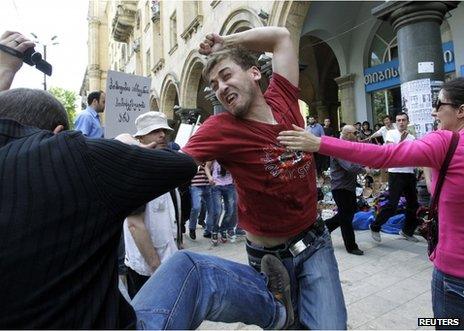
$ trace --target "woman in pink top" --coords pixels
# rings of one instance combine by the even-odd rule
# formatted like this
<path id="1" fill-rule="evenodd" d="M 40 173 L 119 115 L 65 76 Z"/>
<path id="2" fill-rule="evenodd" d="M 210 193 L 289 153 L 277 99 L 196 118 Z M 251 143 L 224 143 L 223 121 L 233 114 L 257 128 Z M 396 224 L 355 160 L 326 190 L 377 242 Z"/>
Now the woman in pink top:
<path id="1" fill-rule="evenodd" d="M 324 136 L 319 138 L 295 126 L 295 131 L 285 131 L 280 133 L 278 140 L 289 149 L 320 153 L 377 168 L 417 166 L 432 168 L 432 187 L 434 188 L 442 164 L 451 141 L 452 131 L 460 132 L 460 140 L 447 172 L 439 199 L 439 239 L 438 246 L 430 257 L 434 264 L 434 269 L 432 283 L 432 301 L 435 318 L 452 318 L 461 317 L 460 328 L 464 328 L 464 210 L 462 206 L 464 197 L 464 78 L 459 78 L 444 84 L 440 93 L 432 114 L 439 122 L 442 130 L 433 132 L 418 140 L 380 146 L 369 144 L 355 143 Z"/>

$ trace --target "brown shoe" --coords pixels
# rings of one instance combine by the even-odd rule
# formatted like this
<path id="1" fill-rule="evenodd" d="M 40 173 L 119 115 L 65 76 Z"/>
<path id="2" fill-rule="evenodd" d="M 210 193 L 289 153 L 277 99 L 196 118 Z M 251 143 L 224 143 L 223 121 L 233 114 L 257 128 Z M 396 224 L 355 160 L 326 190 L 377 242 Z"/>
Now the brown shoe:
<path id="1" fill-rule="evenodd" d="M 281 329 L 286 329 L 294 324 L 294 313 L 291 299 L 290 280 L 287 270 L 279 258 L 273 255 L 267 254 L 261 259 L 261 270 L 268 278 L 268 288 L 274 296 L 276 300 L 283 304 L 286 310 L 286 319 L 284 327 Z"/>

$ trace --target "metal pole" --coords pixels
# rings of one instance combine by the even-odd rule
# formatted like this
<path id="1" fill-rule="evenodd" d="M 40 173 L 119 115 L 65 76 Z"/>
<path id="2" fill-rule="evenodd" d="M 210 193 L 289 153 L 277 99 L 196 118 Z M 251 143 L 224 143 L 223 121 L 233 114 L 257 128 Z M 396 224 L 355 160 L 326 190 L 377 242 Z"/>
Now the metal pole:
<path id="1" fill-rule="evenodd" d="M 47 59 L 47 55 L 46 50 L 47 46 L 44 44 L 43 43 L 44 57 L 45 62 Z M 46 92 L 47 88 L 46 79 L 46 75 L 44 72 L 44 81 L 43 86 L 44 84 L 44 89 Z"/>

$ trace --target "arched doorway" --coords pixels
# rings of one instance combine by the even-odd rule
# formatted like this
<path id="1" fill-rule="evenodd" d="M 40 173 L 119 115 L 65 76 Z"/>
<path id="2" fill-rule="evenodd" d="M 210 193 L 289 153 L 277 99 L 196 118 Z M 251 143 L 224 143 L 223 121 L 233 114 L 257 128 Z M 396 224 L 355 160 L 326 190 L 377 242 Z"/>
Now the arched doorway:
<path id="1" fill-rule="evenodd" d="M 329 45 L 317 37 L 307 35 L 300 37 L 299 48 L 300 76 L 299 84 L 301 91 L 301 99 L 307 103 L 310 107 L 310 115 L 318 118 L 319 123 L 322 123 L 325 118 L 329 118 L 334 127 L 338 127 L 339 117 L 339 108 L 340 104 L 338 94 L 338 86 L 334 78 L 340 77 L 340 67 L 337 59 L 333 51 Z"/>
<path id="2" fill-rule="evenodd" d="M 197 109 L 197 114 L 201 115 L 201 123 L 213 114 L 213 106 L 211 102 L 205 98 L 205 89 L 207 85 L 202 76 L 202 71 L 204 67 L 203 61 L 196 50 L 190 53 L 186 61 L 182 72 L 181 101 L 182 107 L 189 109 Z"/>
<path id="3" fill-rule="evenodd" d="M 174 106 L 179 106 L 178 87 L 178 82 L 173 74 L 168 74 L 163 82 L 161 90 L 161 107 L 160 111 L 166 114 L 168 119 L 174 119 L 175 114 L 174 113 Z"/>

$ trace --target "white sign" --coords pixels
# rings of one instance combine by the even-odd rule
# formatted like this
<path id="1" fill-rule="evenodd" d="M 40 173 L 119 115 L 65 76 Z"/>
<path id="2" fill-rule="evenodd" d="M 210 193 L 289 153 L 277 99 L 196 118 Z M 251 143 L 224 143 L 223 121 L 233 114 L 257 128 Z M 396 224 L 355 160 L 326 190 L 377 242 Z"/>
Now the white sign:
<path id="1" fill-rule="evenodd" d="M 113 138 L 122 133 L 134 134 L 136 131 L 134 120 L 140 115 L 149 111 L 150 107 L 149 101 L 150 95 L 151 79 L 146 77 L 138 76 L 109 70 L 107 78 L 105 114 L 105 138 Z"/>
<path id="2" fill-rule="evenodd" d="M 434 62 L 419 62 L 418 65 L 418 73 L 434 73 Z"/>
<path id="3" fill-rule="evenodd" d="M 407 82 L 401 84 L 402 110 L 408 114 L 410 122 L 414 127 L 417 139 L 432 131 L 434 119 L 431 115 L 432 109 L 432 88 L 430 79 L 421 79 Z"/>

